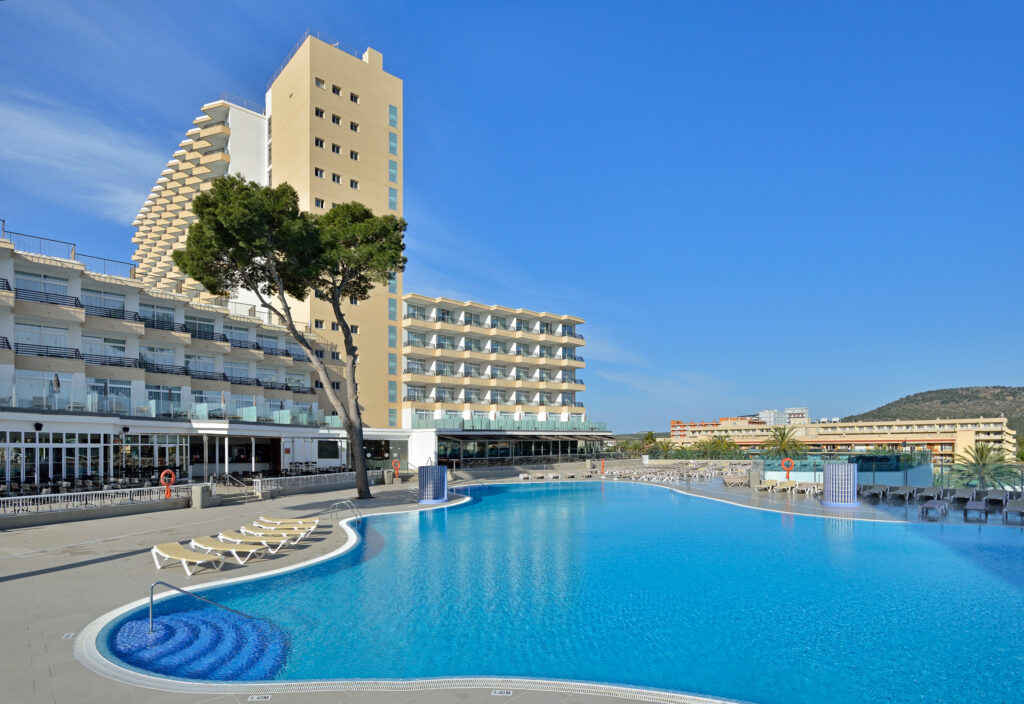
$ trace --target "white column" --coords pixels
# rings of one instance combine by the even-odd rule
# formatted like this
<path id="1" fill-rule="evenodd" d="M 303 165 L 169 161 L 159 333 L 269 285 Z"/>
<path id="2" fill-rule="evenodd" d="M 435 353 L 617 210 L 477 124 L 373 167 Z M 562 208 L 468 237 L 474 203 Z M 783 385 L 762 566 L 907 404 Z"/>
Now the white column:
<path id="1" fill-rule="evenodd" d="M 228 435 L 225 435 L 224 442 L 224 473 L 229 475 L 228 459 L 229 461 L 229 439 Z"/>
<path id="2" fill-rule="evenodd" d="M 251 473 L 255 474 L 255 438 L 251 436 Z"/>

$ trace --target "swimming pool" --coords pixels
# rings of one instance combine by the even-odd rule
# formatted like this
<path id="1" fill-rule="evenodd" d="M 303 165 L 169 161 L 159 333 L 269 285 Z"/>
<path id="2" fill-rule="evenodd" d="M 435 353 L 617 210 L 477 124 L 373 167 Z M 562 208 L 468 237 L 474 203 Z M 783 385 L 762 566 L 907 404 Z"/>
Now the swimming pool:
<path id="1" fill-rule="evenodd" d="M 96 645 L 104 656 L 127 669 L 215 682 L 508 676 L 624 684 L 772 704 L 810 702 L 1024 701 L 1019 681 L 1024 659 L 1017 637 L 1024 615 L 1024 530 L 1003 527 L 878 523 L 804 517 L 743 508 L 646 485 L 618 482 L 477 486 L 466 491 L 474 501 L 447 509 L 370 517 L 356 528 L 362 539 L 355 548 L 329 560 L 272 576 L 202 590 L 206 596 L 260 620 L 248 621 L 180 596 L 158 601 L 155 639 L 149 641 L 145 607 L 120 616 L 100 629 Z"/>

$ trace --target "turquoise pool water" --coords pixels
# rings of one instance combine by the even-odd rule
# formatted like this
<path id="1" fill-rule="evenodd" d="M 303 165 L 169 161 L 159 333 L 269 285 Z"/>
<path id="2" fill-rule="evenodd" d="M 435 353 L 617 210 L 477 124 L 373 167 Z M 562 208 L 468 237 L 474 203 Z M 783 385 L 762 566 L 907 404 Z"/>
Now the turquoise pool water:
<path id="1" fill-rule="evenodd" d="M 1024 532 L 1018 528 L 858 522 L 795 516 L 745 509 L 636 483 L 578 483 L 473 487 L 471 504 L 425 512 L 371 517 L 358 529 L 364 539 L 355 549 L 336 558 L 277 576 L 204 590 L 209 597 L 264 620 L 249 622 L 181 596 L 157 604 L 157 634 L 150 640 L 142 609 L 104 628 L 98 645 L 107 656 L 137 669 L 204 680 L 277 680 L 507 676 L 567 679 L 661 688 L 770 704 L 880 702 L 1024 702 L 1024 648 L 1018 639 L 1024 618 Z"/>

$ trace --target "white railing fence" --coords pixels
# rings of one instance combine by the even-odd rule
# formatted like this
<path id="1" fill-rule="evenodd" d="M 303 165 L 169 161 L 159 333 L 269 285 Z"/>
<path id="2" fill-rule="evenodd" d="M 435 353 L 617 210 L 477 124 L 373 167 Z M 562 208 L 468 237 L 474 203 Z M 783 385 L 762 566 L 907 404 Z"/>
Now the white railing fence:
<path id="1" fill-rule="evenodd" d="M 330 485 L 348 481 L 355 482 L 355 472 L 340 472 L 321 474 L 284 477 L 262 478 L 254 479 L 253 488 L 256 493 L 289 489 L 304 488 Z M 369 470 L 367 474 L 370 483 L 379 483 L 382 479 L 382 470 Z"/>
<path id="2" fill-rule="evenodd" d="M 0 515 L 27 513 L 53 512 L 161 501 L 165 499 L 165 488 L 162 486 L 152 487 L 57 494 L 36 495 L 0 498 Z M 191 498 L 193 486 L 209 486 L 200 484 L 183 484 L 171 486 L 171 499 Z"/>

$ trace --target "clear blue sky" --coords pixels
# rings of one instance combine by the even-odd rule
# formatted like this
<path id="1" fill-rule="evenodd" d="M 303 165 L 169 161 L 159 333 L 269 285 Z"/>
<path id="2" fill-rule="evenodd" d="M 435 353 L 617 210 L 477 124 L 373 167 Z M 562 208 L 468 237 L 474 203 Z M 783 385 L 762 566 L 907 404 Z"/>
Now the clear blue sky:
<path id="1" fill-rule="evenodd" d="M 977 384 L 1024 385 L 1020 315 L 1024 164 L 1024 6 L 1019 2 L 509 2 L 28 2 L 0 2 L 0 214 L 11 229 L 78 241 L 82 252 L 128 260 L 133 216 L 202 104 L 228 91 L 262 103 L 266 82 L 307 26 L 357 48 L 372 46 L 384 53 L 386 69 L 405 80 L 406 216 L 410 224 L 407 290 L 583 316 L 589 416 L 618 430 L 667 429 L 669 419 L 705 419 L 791 405 L 809 405 L 814 417 L 855 413 L 919 390 Z"/>

